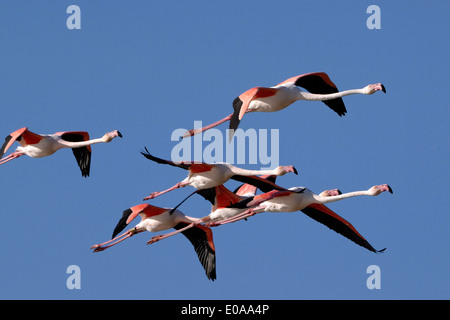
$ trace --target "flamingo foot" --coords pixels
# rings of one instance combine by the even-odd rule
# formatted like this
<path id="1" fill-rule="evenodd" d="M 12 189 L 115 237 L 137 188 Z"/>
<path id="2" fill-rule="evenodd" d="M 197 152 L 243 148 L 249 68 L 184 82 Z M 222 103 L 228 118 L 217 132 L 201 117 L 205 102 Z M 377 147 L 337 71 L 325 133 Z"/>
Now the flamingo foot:
<path id="1" fill-rule="evenodd" d="M 105 250 L 106 248 L 99 246 L 95 248 L 94 249 L 94 246 L 90 248 L 95 250 L 92 252 L 100 252 Z"/>
<path id="2" fill-rule="evenodd" d="M 163 193 L 160 192 L 154 192 L 152 193 L 148 196 L 143 199 L 144 200 L 148 200 L 153 199 L 157 197 Z"/>
<path id="3" fill-rule="evenodd" d="M 202 130 L 200 129 L 192 129 L 187 131 L 186 131 L 181 138 L 185 138 L 196 135 L 197 134 L 202 132 Z"/>
<path id="4" fill-rule="evenodd" d="M 165 238 L 164 235 L 158 235 L 153 237 L 147 242 L 148 246 L 150 244 L 152 244 Z"/>

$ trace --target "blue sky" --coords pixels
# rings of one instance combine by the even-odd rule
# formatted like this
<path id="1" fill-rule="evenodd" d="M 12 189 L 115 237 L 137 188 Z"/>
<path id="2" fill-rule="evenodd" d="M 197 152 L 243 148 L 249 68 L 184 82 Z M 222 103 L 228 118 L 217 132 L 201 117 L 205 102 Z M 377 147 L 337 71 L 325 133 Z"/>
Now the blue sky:
<path id="1" fill-rule="evenodd" d="M 109 144 L 93 145 L 91 177 L 83 179 L 69 149 L 42 159 L 20 158 L 1 167 L 2 231 L 0 238 L 0 299 L 449 299 L 448 182 L 449 142 L 447 89 L 446 77 L 449 72 L 448 3 L 409 1 L 348 1 L 344 4 L 332 1 L 229 1 L 218 3 L 207 1 L 174 2 L 80 0 L 74 1 L 0 1 L 1 74 L 0 79 L 1 130 L 4 137 L 25 125 L 38 134 L 72 130 L 89 132 L 93 138 L 118 128 L 124 137 Z M 138 154 L 146 145 L 154 155 L 167 159 L 178 142 L 170 139 L 174 129 L 192 129 L 195 120 L 208 124 L 231 113 L 233 98 L 253 86 L 272 86 L 292 76 L 325 70 L 340 90 L 359 88 L 371 83 L 383 82 L 388 93 L 345 97 L 348 114 L 341 118 L 319 102 L 297 102 L 281 112 L 248 114 L 241 123 L 241 129 L 279 129 L 279 163 L 296 165 L 300 175 L 286 175 L 277 181 L 284 186 L 305 186 L 316 192 L 333 188 L 348 192 L 388 182 L 395 194 L 354 198 L 328 205 L 347 220 L 377 249 L 388 248 L 383 254 L 372 254 L 300 213 L 262 214 L 248 220 L 213 229 L 217 255 L 217 281 L 208 281 L 189 242 L 181 235 L 147 246 L 150 233 L 140 234 L 102 253 L 91 253 L 90 245 L 108 240 L 124 209 L 142 203 L 143 196 L 168 187 L 185 178 L 186 171 L 153 163 Z M 209 204 L 200 197 L 191 199 L 180 208 L 187 215 L 202 217 L 209 213 Z M 154 199 L 150 204 L 172 207 L 193 190 L 187 187 Z M 368 30 L 366 8 L 373 3 L 381 8 L 381 30 Z M 81 8 L 81 30 L 68 30 L 66 7 L 74 4 Z M 81 269 L 81 289 L 68 290 L 66 269 L 73 264 Z M 366 269 L 373 264 L 381 269 L 381 289 L 368 290 Z M 240 166 L 258 170 L 258 163 Z M 225 132 L 227 124 L 217 128 Z"/>

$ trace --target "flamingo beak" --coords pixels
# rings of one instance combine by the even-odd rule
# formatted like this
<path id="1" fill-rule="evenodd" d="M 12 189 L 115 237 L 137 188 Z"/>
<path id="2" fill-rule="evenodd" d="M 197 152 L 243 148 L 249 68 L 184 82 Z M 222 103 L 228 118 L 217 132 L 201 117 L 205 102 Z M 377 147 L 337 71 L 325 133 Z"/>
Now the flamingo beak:
<path id="1" fill-rule="evenodd" d="M 117 130 L 118 136 L 119 137 L 123 138 L 121 137 L 123 137 L 120 131 Z"/>
<path id="2" fill-rule="evenodd" d="M 386 92 L 386 90 L 384 85 L 382 83 L 381 86 L 382 90 L 385 94 Z"/>

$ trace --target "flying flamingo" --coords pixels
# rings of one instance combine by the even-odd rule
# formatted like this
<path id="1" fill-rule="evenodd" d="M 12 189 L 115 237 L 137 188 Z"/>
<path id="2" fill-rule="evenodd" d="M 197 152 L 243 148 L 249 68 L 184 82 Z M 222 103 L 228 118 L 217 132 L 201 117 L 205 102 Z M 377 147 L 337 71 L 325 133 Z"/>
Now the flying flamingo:
<path id="1" fill-rule="evenodd" d="M 250 196 L 249 189 L 245 189 L 246 196 L 241 196 L 230 191 L 223 184 L 212 188 L 196 190 L 195 192 L 211 202 L 211 213 L 203 218 L 192 221 L 191 223 L 182 228 L 172 232 L 155 236 L 148 242 L 150 244 L 172 236 L 189 229 L 193 227 L 196 227 L 203 223 L 231 218 L 244 212 L 252 206 L 256 206 L 267 200 L 261 195 L 254 195 Z M 174 208 L 178 208 L 186 199 L 179 204 Z"/>
<path id="2" fill-rule="evenodd" d="M 298 100 L 317 101 L 322 101 L 340 116 L 344 116 L 347 110 L 341 97 L 354 94 L 364 94 L 369 95 L 381 90 L 381 91 L 386 92 L 384 85 L 380 83 L 374 84 L 370 84 L 363 88 L 343 91 L 339 92 L 336 86 L 325 72 L 314 72 L 293 77 L 286 80 L 273 87 L 255 87 L 246 91 L 237 97 L 233 102 L 234 112 L 223 119 L 202 128 L 189 130 L 183 136 L 183 138 L 189 137 L 207 130 L 230 120 L 229 130 L 231 139 L 245 113 L 252 112 L 273 112 L 281 110 L 287 107 Z M 307 89 L 308 93 L 300 88 Z"/>
<path id="3" fill-rule="evenodd" d="M 263 202 L 258 206 L 250 208 L 244 212 L 231 218 L 206 224 L 208 226 L 216 226 L 240 220 L 261 212 L 290 212 L 301 211 L 313 219 L 323 224 L 361 246 L 373 252 L 382 252 L 384 249 L 378 251 L 373 248 L 364 237 L 362 237 L 354 227 L 347 221 L 335 213 L 323 204 L 341 200 L 357 196 L 376 196 L 385 191 L 393 193 L 391 187 L 386 184 L 374 186 L 367 190 L 351 192 L 342 194 L 338 189 L 325 191 L 319 195 L 314 194 L 311 190 L 303 187 L 294 187 L 286 191 L 273 190 L 264 194 L 267 200 Z"/>
<path id="4" fill-rule="evenodd" d="M 239 168 L 227 163 L 209 164 L 195 161 L 175 163 L 175 162 L 158 158 L 150 154 L 146 147 L 145 149 L 147 153 L 141 152 L 146 158 L 161 164 L 166 164 L 184 169 L 189 171 L 187 178 L 168 189 L 163 191 L 150 193 L 150 195 L 144 198 L 144 200 L 149 200 L 168 192 L 188 185 L 198 189 L 206 189 L 221 185 L 230 179 L 255 185 L 271 183 L 255 175 L 273 175 L 280 176 L 290 172 L 298 174 L 294 166 L 280 166 L 272 170 L 248 170 Z M 271 184 L 271 189 L 273 189 L 276 184 Z"/>
<path id="5" fill-rule="evenodd" d="M 257 187 L 250 184 L 245 184 L 237 188 L 234 193 L 229 190 L 223 185 L 218 186 L 211 188 L 197 190 L 190 195 L 178 204 L 173 210 L 175 210 L 191 196 L 196 193 L 200 195 L 206 200 L 210 202 L 212 206 L 210 214 L 200 219 L 193 221 L 185 227 L 169 233 L 155 236 L 147 243 L 153 243 L 169 237 L 184 231 L 190 228 L 197 226 L 202 223 L 208 223 L 214 221 L 229 219 L 243 213 L 252 206 L 257 206 L 267 199 L 263 195 L 256 195 Z M 277 176 L 266 176 L 268 175 L 259 177 L 263 179 L 273 183 L 263 184 L 259 184 L 265 189 L 268 188 L 272 190 L 276 188 L 279 190 L 288 190 L 273 184 Z"/>
<path id="6" fill-rule="evenodd" d="M 146 204 L 140 204 L 127 209 L 123 213 L 122 217 L 115 228 L 111 240 L 91 247 L 96 252 L 102 251 L 138 233 L 146 231 L 152 232 L 156 232 L 173 228 L 179 230 L 190 224 L 198 219 L 187 216 L 178 210 L 169 208 L 162 208 Z M 216 279 L 215 246 L 214 247 L 213 236 L 211 229 L 202 225 L 198 225 L 188 230 L 182 230 L 183 235 L 186 236 L 193 246 L 208 278 L 213 281 Z M 120 235 L 116 236 L 119 233 L 138 215 L 141 217 L 141 222 L 131 229 Z"/>
<path id="7" fill-rule="evenodd" d="M 89 176 L 90 169 L 91 151 L 90 145 L 97 143 L 108 143 L 116 137 L 122 137 L 121 133 L 117 130 L 107 133 L 101 138 L 89 140 L 89 135 L 87 132 L 79 131 L 58 132 L 54 134 L 37 134 L 30 131 L 25 127 L 15 131 L 6 137 L 3 145 L 0 150 L 0 165 L 17 158 L 23 155 L 27 155 L 33 158 L 39 158 L 51 155 L 61 148 L 72 148 L 73 153 L 84 177 Z M 5 153 L 16 140 L 20 145 L 16 151 L 7 156 L 2 158 Z"/>

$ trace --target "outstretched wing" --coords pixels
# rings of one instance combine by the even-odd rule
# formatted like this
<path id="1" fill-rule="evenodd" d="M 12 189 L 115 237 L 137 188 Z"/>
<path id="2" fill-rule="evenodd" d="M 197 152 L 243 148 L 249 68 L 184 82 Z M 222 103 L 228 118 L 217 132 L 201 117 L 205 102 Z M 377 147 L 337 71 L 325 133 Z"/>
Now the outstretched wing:
<path id="1" fill-rule="evenodd" d="M 280 85 L 284 83 L 291 82 L 298 86 L 303 88 L 307 90 L 311 93 L 318 94 L 329 94 L 338 92 L 336 85 L 332 82 L 327 74 L 323 72 L 314 72 L 293 77 L 286 80 L 279 84 Z M 321 101 L 333 110 L 340 116 L 345 115 L 347 111 L 344 103 L 342 98 L 338 98 L 330 100 Z"/>
<path id="2" fill-rule="evenodd" d="M 91 154 L 91 146 L 84 146 L 86 147 L 72 148 L 72 150 L 83 177 L 88 177 L 90 172 Z M 72 132 L 66 132 L 60 133 L 61 139 L 71 142 L 76 142 L 85 141 L 89 140 L 89 136 L 88 132 L 78 131 L 74 131 Z"/>
<path id="3" fill-rule="evenodd" d="M 196 252 L 199 260 L 203 267 L 208 278 L 213 281 L 216 279 L 216 267 L 215 250 L 212 231 L 211 229 L 202 225 L 197 225 L 193 227 L 181 232 L 191 243 L 193 245 Z M 173 227 L 178 230 L 189 225 L 186 223 L 182 222 Z"/>
<path id="4" fill-rule="evenodd" d="M 0 149 L 0 160 L 6 152 L 12 145 L 15 141 L 19 141 L 22 138 L 24 138 L 26 144 L 31 144 L 39 142 L 41 140 L 41 136 L 37 134 L 30 132 L 27 127 L 23 127 L 23 128 L 17 130 L 8 135 L 5 139 L 5 141 Z"/>
<path id="5" fill-rule="evenodd" d="M 233 100 L 233 107 L 234 111 L 231 117 L 229 127 L 230 130 L 236 130 L 245 113 L 246 113 L 251 102 L 256 99 L 261 98 L 272 96 L 276 94 L 277 89 L 264 87 L 255 87 L 246 91 Z M 230 131 L 230 135 L 233 131 Z"/>
<path id="6" fill-rule="evenodd" d="M 236 195 L 243 196 L 247 194 L 252 195 L 256 194 L 257 188 L 257 187 L 251 184 L 243 184 L 239 186 L 233 191 Z M 260 176 L 260 178 L 267 180 L 273 183 L 277 182 L 276 181 L 277 176 L 275 175 L 263 175 L 265 176 Z"/>
<path id="7" fill-rule="evenodd" d="M 145 204 L 141 204 L 129 208 L 124 210 L 121 218 L 117 224 L 114 230 L 112 235 L 112 239 L 119 233 L 135 218 L 148 207 L 151 205 Z"/>
<path id="8" fill-rule="evenodd" d="M 197 173 L 202 172 L 209 171 L 215 166 L 213 165 L 196 161 L 185 161 L 179 162 L 179 163 L 168 160 L 162 159 L 154 156 L 150 154 L 147 148 L 145 147 L 146 152 L 141 152 L 141 154 L 145 156 L 148 159 L 161 164 L 167 164 L 176 167 L 182 168 L 186 170 L 188 170 L 192 173 Z"/>
<path id="9" fill-rule="evenodd" d="M 331 229 L 349 239 L 359 245 L 373 252 L 381 252 L 386 249 L 383 249 L 378 251 L 374 249 L 366 239 L 360 235 L 358 231 L 347 221 L 335 213 L 323 204 L 313 204 L 301 210 L 301 211 L 313 219 L 325 225 Z"/>
<path id="10" fill-rule="evenodd" d="M 257 187 L 259 189 L 263 192 L 268 192 L 272 190 L 286 191 L 287 189 L 280 186 L 266 179 L 256 176 L 248 176 L 234 175 L 230 178 L 236 181 L 242 182 L 246 184 L 250 184 Z"/>

